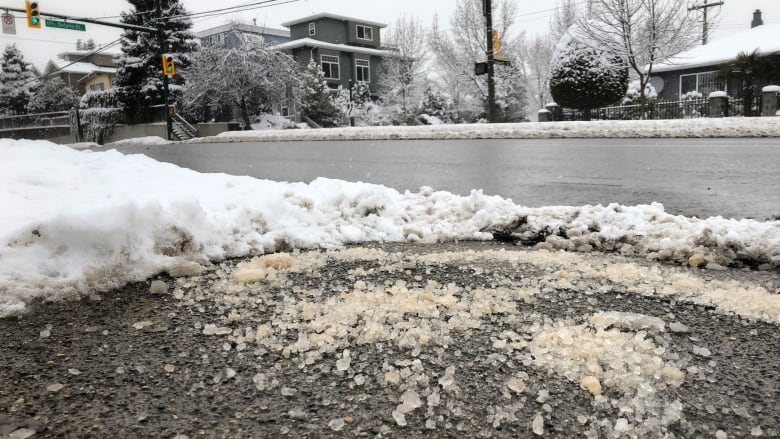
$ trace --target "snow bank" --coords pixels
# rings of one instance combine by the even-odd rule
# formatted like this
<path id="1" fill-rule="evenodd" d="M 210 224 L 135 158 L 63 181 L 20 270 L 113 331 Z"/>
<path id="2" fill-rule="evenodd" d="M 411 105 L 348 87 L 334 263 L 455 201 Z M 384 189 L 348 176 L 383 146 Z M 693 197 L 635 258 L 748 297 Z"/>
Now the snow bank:
<path id="1" fill-rule="evenodd" d="M 0 139 L 0 228 L 0 315 L 19 310 L 34 296 L 54 297 L 107 290 L 163 272 L 176 273 L 192 272 L 211 261 L 294 248 L 325 248 L 370 241 L 431 241 L 492 239 L 492 233 L 545 247 L 587 251 L 598 249 L 664 260 L 686 261 L 699 252 L 695 265 L 722 264 L 745 260 L 773 267 L 780 267 L 780 222 L 763 223 L 750 220 L 696 219 L 667 215 L 661 205 L 625 207 L 619 205 L 529 209 L 497 196 L 488 196 L 477 190 L 465 197 L 424 187 L 418 193 L 401 193 L 383 186 L 318 178 L 310 184 L 277 182 L 218 174 L 201 174 L 140 155 L 124 155 L 114 151 L 78 151 L 43 141 L 19 141 Z"/>
<path id="2" fill-rule="evenodd" d="M 497 139 L 586 138 L 598 137 L 619 138 L 691 138 L 714 137 L 780 137 L 780 118 L 726 118 L 710 119 L 702 118 L 679 120 L 563 122 L 548 123 L 540 122 L 505 124 L 472 124 L 452 125 L 361 127 L 307 130 L 236 131 L 222 133 L 214 137 L 194 139 L 189 142 L 223 143 L 229 142 L 341 140 L 399 140 Z"/>
<path id="3" fill-rule="evenodd" d="M 109 143 L 109 144 L 105 146 L 115 146 L 132 144 L 133 145 L 149 145 L 147 146 L 164 145 L 169 144 L 174 142 L 162 138 L 158 136 L 147 136 L 145 137 L 141 137 L 121 140 Z"/>

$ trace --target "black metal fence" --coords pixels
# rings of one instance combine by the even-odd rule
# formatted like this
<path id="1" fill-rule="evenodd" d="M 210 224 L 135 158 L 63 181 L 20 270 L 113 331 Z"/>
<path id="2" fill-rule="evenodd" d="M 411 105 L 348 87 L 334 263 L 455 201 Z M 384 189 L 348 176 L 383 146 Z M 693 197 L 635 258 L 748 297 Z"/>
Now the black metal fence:
<path id="1" fill-rule="evenodd" d="M 634 104 L 613 106 L 594 109 L 587 111 L 569 109 L 558 107 L 551 109 L 551 116 L 554 121 L 612 120 L 661 120 L 703 118 L 710 117 L 710 99 L 698 98 L 679 101 L 659 101 L 644 105 Z M 745 99 L 729 97 L 728 103 L 722 116 L 727 117 L 752 116 L 761 116 L 762 98 L 760 95 L 746 101 Z"/>
<path id="2" fill-rule="evenodd" d="M 70 126 L 70 124 L 68 112 L 54 112 L 52 113 L 29 114 L 25 115 L 0 117 L 0 130 L 26 128 L 48 127 L 59 126 Z"/>

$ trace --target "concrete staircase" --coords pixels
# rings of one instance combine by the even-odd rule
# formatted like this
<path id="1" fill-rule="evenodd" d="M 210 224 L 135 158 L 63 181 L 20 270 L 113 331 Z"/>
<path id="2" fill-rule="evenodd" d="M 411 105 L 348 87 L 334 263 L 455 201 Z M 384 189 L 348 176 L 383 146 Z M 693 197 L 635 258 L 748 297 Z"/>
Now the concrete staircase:
<path id="1" fill-rule="evenodd" d="M 187 140 L 198 137 L 198 130 L 190 124 L 180 115 L 177 113 L 172 116 L 172 130 L 175 136 L 180 140 Z"/>

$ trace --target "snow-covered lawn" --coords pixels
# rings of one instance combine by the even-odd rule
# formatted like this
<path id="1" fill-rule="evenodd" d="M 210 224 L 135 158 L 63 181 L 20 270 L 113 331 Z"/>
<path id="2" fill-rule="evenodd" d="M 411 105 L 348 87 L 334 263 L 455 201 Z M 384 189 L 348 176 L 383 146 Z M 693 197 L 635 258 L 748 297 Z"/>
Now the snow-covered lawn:
<path id="1" fill-rule="evenodd" d="M 720 267 L 736 261 L 749 261 L 768 269 L 780 267 L 780 223 L 717 218 L 699 219 L 668 215 L 661 205 L 527 208 L 477 190 L 465 197 L 424 187 L 417 192 L 400 193 L 387 187 L 320 178 L 310 183 L 285 183 L 219 174 L 202 174 L 138 155 L 124 155 L 115 151 L 80 151 L 43 141 L 18 141 L 2 139 L 0 143 L 0 258 L 0 314 L 22 310 L 32 296 L 56 297 L 106 290 L 162 272 L 199 273 L 203 266 L 220 259 L 292 249 L 336 247 L 346 244 L 375 241 L 410 241 L 491 240 L 491 231 L 500 231 L 526 242 L 538 242 L 537 247 L 585 252 L 599 250 L 699 266 Z"/>
<path id="2" fill-rule="evenodd" d="M 547 138 L 697 138 L 718 137 L 780 137 L 780 118 L 759 118 L 685 119 L 679 120 L 563 122 L 545 123 L 538 122 L 505 124 L 471 124 L 453 125 L 356 127 L 309 130 L 285 130 L 239 131 L 226 132 L 214 137 L 195 139 L 191 142 L 301 141 L 312 140 L 379 140 L 414 139 L 418 140 L 494 138 L 499 139 L 524 138 L 538 139 Z"/>

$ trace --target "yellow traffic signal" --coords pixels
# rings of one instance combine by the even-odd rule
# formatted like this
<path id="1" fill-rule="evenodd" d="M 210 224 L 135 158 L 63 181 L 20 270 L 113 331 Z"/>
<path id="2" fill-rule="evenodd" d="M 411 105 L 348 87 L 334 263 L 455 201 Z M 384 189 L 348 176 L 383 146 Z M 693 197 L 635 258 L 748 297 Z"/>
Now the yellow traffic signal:
<path id="1" fill-rule="evenodd" d="M 174 60 L 171 55 L 163 54 L 162 57 L 162 62 L 163 72 L 165 76 L 173 77 L 175 74 L 175 64 Z"/>
<path id="2" fill-rule="evenodd" d="M 29 28 L 35 28 L 40 29 L 42 24 L 41 21 L 41 16 L 38 2 L 36 1 L 31 2 L 27 0 L 25 2 L 26 7 L 27 23 Z"/>
<path id="3" fill-rule="evenodd" d="M 497 56 L 500 52 L 500 45 L 499 32 L 494 30 L 493 32 L 492 30 L 492 36 L 493 54 Z"/>

